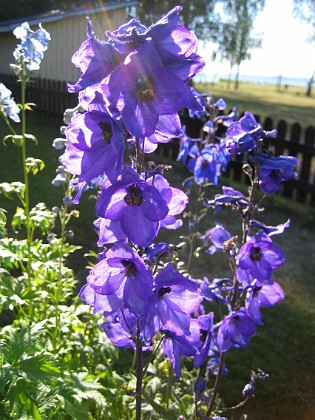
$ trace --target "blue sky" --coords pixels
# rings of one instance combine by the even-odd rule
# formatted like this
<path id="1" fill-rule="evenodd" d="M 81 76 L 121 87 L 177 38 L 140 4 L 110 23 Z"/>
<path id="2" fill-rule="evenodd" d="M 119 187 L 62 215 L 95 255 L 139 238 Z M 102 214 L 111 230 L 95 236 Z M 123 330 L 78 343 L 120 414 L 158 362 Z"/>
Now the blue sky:
<path id="1" fill-rule="evenodd" d="M 252 50 L 252 58 L 242 63 L 240 69 L 241 75 L 268 76 L 276 77 L 280 75 L 284 77 L 305 78 L 310 78 L 315 67 L 315 43 L 311 43 L 307 41 L 312 32 L 312 28 L 306 23 L 295 18 L 292 13 L 292 0 L 266 0 L 266 5 L 264 11 L 258 15 L 255 21 L 255 32 L 262 34 L 262 49 Z M 208 46 L 197 50 L 207 62 L 204 72 L 210 80 L 217 76 L 229 74 L 229 66 L 227 63 L 211 62 L 211 54 L 212 48 L 209 44 Z"/>

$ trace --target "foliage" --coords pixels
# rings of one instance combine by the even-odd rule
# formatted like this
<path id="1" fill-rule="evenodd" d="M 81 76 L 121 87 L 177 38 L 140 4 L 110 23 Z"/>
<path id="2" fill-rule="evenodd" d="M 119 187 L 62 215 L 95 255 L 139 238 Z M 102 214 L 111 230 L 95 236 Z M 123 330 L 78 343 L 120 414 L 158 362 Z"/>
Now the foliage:
<path id="1" fill-rule="evenodd" d="M 296 16 L 306 22 L 310 24 L 313 28 L 313 32 L 310 36 L 309 41 L 314 43 L 315 39 L 315 2 L 312 0 L 294 0 L 293 3 L 294 4 L 293 11 Z M 312 92 L 312 87 L 314 82 L 315 72 L 315 68 L 310 78 L 306 89 L 305 96 L 310 97 Z"/>
<path id="2" fill-rule="evenodd" d="M 227 60 L 230 64 L 231 71 L 235 65 L 237 68 L 235 83 L 235 89 L 237 89 L 239 85 L 239 69 L 242 62 L 247 59 L 251 59 L 251 50 L 257 48 L 261 48 L 261 36 L 257 35 L 253 35 L 253 26 L 257 13 L 263 9 L 265 4 L 264 0 L 258 1 L 236 0 L 225 2 L 223 8 L 226 19 L 222 19 L 219 25 L 219 29 L 216 36 L 216 41 L 218 45 L 216 54 L 219 54 L 221 58 Z"/>

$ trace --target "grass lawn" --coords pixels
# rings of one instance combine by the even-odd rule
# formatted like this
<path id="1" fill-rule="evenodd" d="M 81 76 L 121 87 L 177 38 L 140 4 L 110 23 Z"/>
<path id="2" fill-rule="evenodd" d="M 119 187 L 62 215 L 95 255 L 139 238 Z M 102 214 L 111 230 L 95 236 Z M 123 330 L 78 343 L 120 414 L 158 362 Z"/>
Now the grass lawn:
<path id="1" fill-rule="evenodd" d="M 266 206 L 265 221 L 271 224 L 281 223 L 290 218 L 291 226 L 285 233 L 274 238 L 275 243 L 281 247 L 286 257 L 285 265 L 275 272 L 274 279 L 281 284 L 286 294 L 286 299 L 275 307 L 264 311 L 264 326 L 258 328 L 258 332 L 246 350 L 236 350 L 229 353 L 227 360 L 230 374 L 223 381 L 222 395 L 228 406 L 237 403 L 240 399 L 240 394 L 249 377 L 251 369 L 260 368 L 270 375 L 269 380 L 257 384 L 256 396 L 242 412 L 249 413 L 248 420 L 310 420 L 315 418 L 314 392 L 315 388 L 315 360 L 313 356 L 315 348 L 315 283 L 314 279 L 315 267 L 315 216 L 313 208 L 295 203 L 278 197 L 272 197 Z M 254 89 L 243 89 L 243 84 L 239 91 L 228 91 L 223 86 L 209 87 L 209 91 L 217 97 L 224 96 L 229 106 L 236 105 L 240 112 L 247 109 L 260 115 L 264 113 L 293 122 L 298 121 L 304 126 L 312 124 L 311 111 L 315 105 L 315 98 L 303 98 L 301 94 L 294 94 L 293 88 L 280 94 L 269 88 L 264 92 L 262 85 Z M 47 165 L 42 173 L 31 179 L 31 196 L 32 204 L 42 201 L 49 206 L 59 205 L 63 195 L 61 189 L 50 186 L 58 163 L 59 152 L 55 151 L 51 145 L 54 138 L 59 136 L 59 128 L 43 123 L 30 121 L 28 131 L 36 136 L 39 142 L 38 146 L 29 143 L 28 155 L 43 159 Z M 83 251 L 73 256 L 70 261 L 81 281 L 85 280 L 87 259 L 82 258 L 83 254 L 91 249 L 96 250 L 96 235 L 92 228 L 94 217 L 94 204 L 85 194 L 79 207 L 81 217 L 70 224 L 75 233 L 73 243 L 84 246 Z M 21 180 L 21 156 L 20 149 L 8 143 L 6 147 L 0 144 L 0 182 Z M 196 274 L 204 274 L 211 278 L 224 276 L 225 266 L 220 255 L 202 256 L 197 265 Z M 238 225 L 236 216 L 224 211 L 210 218 L 209 223 L 210 227 L 214 222 L 223 222 L 232 232 Z M 173 184 L 179 185 L 186 172 L 179 163 L 174 162 L 175 172 L 166 174 Z M 9 202 L 1 197 L 0 206 L 12 211 L 15 207 L 15 203 Z M 0 125 L 0 136 L 7 134 Z M 240 410 L 235 416 L 237 420 L 242 415 Z M 230 182 L 222 178 L 222 184 Z M 233 184 L 237 188 L 245 187 Z M 161 159 L 155 156 L 152 160 Z"/>
<path id="2" fill-rule="evenodd" d="M 225 82 L 217 82 L 219 83 L 197 84 L 196 88 L 199 92 L 210 93 L 217 99 L 221 97 L 226 101 L 229 110 L 235 105 L 239 113 L 246 111 L 259 115 L 262 122 L 267 117 L 271 117 L 276 123 L 280 120 L 284 120 L 291 124 L 298 122 L 304 128 L 315 125 L 315 88 L 314 88 L 312 97 L 305 97 L 305 88 L 297 86 L 290 86 L 285 90 L 283 86 L 278 93 L 276 85 L 264 85 L 244 83 L 241 82 L 238 90 L 234 90 L 232 86 L 229 90 Z"/>

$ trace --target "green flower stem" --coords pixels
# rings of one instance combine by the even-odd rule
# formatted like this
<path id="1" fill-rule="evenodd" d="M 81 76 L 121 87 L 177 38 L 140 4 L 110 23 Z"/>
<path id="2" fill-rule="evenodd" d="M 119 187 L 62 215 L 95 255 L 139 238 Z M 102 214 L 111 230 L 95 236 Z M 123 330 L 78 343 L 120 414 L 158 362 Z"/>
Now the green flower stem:
<path id="1" fill-rule="evenodd" d="M 143 360 L 142 343 L 140 337 L 140 322 L 141 321 L 137 320 L 137 325 L 136 348 L 136 401 L 136 420 L 141 420 L 142 394 L 142 390 L 143 370 Z"/>
<path id="2" fill-rule="evenodd" d="M 67 212 L 67 206 L 63 207 L 60 215 L 61 229 L 59 247 L 58 266 L 57 281 L 54 292 L 55 318 L 55 329 L 54 333 L 55 343 L 57 344 L 58 340 L 60 337 L 60 314 L 59 305 L 61 298 L 62 278 L 63 256 L 63 248 L 65 241 L 66 216 Z"/>
<path id="3" fill-rule="evenodd" d="M 198 231 L 199 215 L 200 207 L 199 203 L 199 199 L 201 196 L 202 188 L 201 186 L 197 186 L 197 192 L 196 197 L 197 195 L 196 202 L 196 206 L 193 214 L 191 219 L 193 219 L 195 223 L 194 223 L 191 234 L 190 233 L 189 248 L 189 252 L 187 264 L 187 270 L 189 273 L 192 265 L 195 247 L 195 243 Z"/>
<path id="4" fill-rule="evenodd" d="M 21 113 L 21 120 L 22 150 L 22 154 L 23 172 L 25 189 L 24 198 L 24 208 L 26 220 L 26 229 L 27 251 L 27 262 L 26 269 L 27 277 L 29 282 L 29 286 L 31 289 L 31 269 L 32 265 L 31 248 L 33 237 L 31 225 L 30 213 L 29 192 L 29 179 L 27 167 L 26 162 L 27 155 L 26 154 L 26 136 L 25 138 L 26 130 L 26 114 L 25 109 L 26 99 L 26 80 L 23 78 L 21 78 L 21 102 L 22 106 Z"/>
<path id="5" fill-rule="evenodd" d="M 172 369 L 169 361 L 167 361 L 168 371 L 167 385 L 166 392 L 166 408 L 169 409 L 171 395 L 172 389 Z"/>
<path id="6" fill-rule="evenodd" d="M 226 356 L 226 352 L 222 353 L 221 351 L 220 356 L 220 361 L 215 383 L 211 399 L 209 405 L 206 415 L 206 418 L 210 416 L 214 408 L 217 395 L 220 387 L 222 376 L 223 368 Z"/>

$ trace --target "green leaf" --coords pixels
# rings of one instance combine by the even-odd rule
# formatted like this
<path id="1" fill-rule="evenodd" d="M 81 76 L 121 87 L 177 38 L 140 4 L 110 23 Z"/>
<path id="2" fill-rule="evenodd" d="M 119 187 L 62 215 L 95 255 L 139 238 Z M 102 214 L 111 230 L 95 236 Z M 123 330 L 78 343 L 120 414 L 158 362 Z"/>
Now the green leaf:
<path id="1" fill-rule="evenodd" d="M 18 398 L 19 400 L 25 408 L 27 413 L 27 414 L 31 415 L 34 420 L 42 420 L 42 418 L 36 406 L 32 400 L 32 399 L 26 392 L 20 391 L 18 395 Z"/>
<path id="2" fill-rule="evenodd" d="M 22 135 L 15 135 L 9 134 L 3 138 L 3 142 L 5 145 L 6 141 L 11 140 L 13 144 L 19 147 L 21 147 L 23 144 L 24 139 Z"/>
<path id="3" fill-rule="evenodd" d="M 28 173 L 32 173 L 35 176 L 38 172 L 43 170 L 45 167 L 45 166 L 44 162 L 40 159 L 35 158 L 31 157 L 27 157 L 25 162 L 26 166 L 26 169 Z"/>
<path id="4" fill-rule="evenodd" d="M 149 396 L 150 395 L 145 394 L 145 399 L 160 416 L 161 418 L 171 420 L 177 420 L 179 416 L 174 413 L 169 412 L 171 411 L 165 409 L 164 407 L 157 403 L 156 403 L 154 399 Z"/>
<path id="5" fill-rule="evenodd" d="M 25 189 L 25 185 L 23 183 L 16 181 L 18 182 L 7 183 L 9 182 L 0 183 L 0 194 L 4 194 L 7 198 L 11 199 L 14 198 L 15 194 L 23 198 L 24 196 Z"/>
<path id="6" fill-rule="evenodd" d="M 36 104 L 34 103 L 25 103 L 24 105 L 24 109 L 28 111 L 33 111 L 33 108 L 31 108 L 36 106 Z"/>

